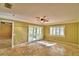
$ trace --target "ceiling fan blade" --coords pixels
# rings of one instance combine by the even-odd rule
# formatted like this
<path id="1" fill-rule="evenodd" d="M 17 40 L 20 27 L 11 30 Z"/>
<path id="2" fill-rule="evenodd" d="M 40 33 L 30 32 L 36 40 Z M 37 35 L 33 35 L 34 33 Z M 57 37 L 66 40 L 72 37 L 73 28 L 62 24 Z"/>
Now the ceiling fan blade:
<path id="1" fill-rule="evenodd" d="M 43 17 L 45 22 L 48 22 L 48 17 L 47 19 L 45 15 L 44 17 Z"/>
<path id="2" fill-rule="evenodd" d="M 43 16 L 43 18 L 46 18 L 46 16 Z"/>
<path id="3" fill-rule="evenodd" d="M 43 20 L 46 22 L 48 22 L 48 19 Z"/>
<path id="4" fill-rule="evenodd" d="M 41 18 L 39 17 L 35 17 L 39 19 Z"/>

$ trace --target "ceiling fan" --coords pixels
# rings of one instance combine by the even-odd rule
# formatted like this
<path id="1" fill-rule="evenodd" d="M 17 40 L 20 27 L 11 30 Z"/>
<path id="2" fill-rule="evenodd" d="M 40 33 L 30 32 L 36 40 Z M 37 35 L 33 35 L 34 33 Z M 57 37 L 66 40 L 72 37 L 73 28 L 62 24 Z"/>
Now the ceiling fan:
<path id="1" fill-rule="evenodd" d="M 42 22 L 48 22 L 48 20 L 46 16 L 42 16 L 44 17 L 36 17 L 37 19 L 38 20 Z"/>

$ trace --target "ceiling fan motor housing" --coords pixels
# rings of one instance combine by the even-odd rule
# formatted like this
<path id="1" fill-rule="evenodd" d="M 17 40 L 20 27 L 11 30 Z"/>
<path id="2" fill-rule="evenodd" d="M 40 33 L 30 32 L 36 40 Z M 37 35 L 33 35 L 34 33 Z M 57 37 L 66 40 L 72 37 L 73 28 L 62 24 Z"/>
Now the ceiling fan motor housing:
<path id="1" fill-rule="evenodd" d="M 42 21 L 46 20 L 42 18 L 41 21 Z"/>

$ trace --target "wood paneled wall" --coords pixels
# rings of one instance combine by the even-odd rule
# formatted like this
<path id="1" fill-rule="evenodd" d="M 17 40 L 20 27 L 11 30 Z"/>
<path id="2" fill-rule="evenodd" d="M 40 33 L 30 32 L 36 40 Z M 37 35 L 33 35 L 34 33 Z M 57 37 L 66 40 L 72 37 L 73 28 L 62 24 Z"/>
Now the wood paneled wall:
<path id="1" fill-rule="evenodd" d="M 26 42 L 27 42 L 27 24 L 23 22 L 14 22 L 14 43 L 15 45 L 20 44 Z"/>
<path id="2" fill-rule="evenodd" d="M 11 39 L 12 37 L 12 24 L 7 22 L 0 22 L 0 39 Z"/>
<path id="3" fill-rule="evenodd" d="M 79 22 L 78 24 L 78 48 L 79 46 Z"/>
<path id="4" fill-rule="evenodd" d="M 16 45 L 27 42 L 28 40 L 28 25 L 35 25 L 37 24 L 32 24 L 24 22 L 14 21 L 14 44 Z M 41 26 L 39 25 L 38 25 L 36 26 Z"/>
<path id="5" fill-rule="evenodd" d="M 44 32 L 45 35 L 44 36 L 45 40 L 52 41 L 59 41 L 68 43 L 77 44 L 78 46 L 79 38 L 79 29 L 78 31 L 79 27 L 79 23 L 69 23 L 65 24 L 60 24 L 47 26 L 44 26 L 44 28 L 45 34 Z M 50 26 L 61 26 L 59 25 L 64 25 L 65 27 L 65 37 L 57 37 L 52 35 L 52 37 L 49 33 L 49 30 Z"/>

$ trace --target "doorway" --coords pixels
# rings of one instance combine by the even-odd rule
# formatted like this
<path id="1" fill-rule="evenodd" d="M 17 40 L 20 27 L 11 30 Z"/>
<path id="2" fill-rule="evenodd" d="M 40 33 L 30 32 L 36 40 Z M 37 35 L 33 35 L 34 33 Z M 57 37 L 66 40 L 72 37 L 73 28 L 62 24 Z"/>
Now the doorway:
<path id="1" fill-rule="evenodd" d="M 7 21 L 3 20 L 0 20 L 0 49 L 12 47 L 12 22 Z"/>
<path id="2" fill-rule="evenodd" d="M 33 42 L 34 41 L 43 39 L 43 27 L 39 26 L 37 26 L 29 25 L 28 28 L 28 42 Z"/>

